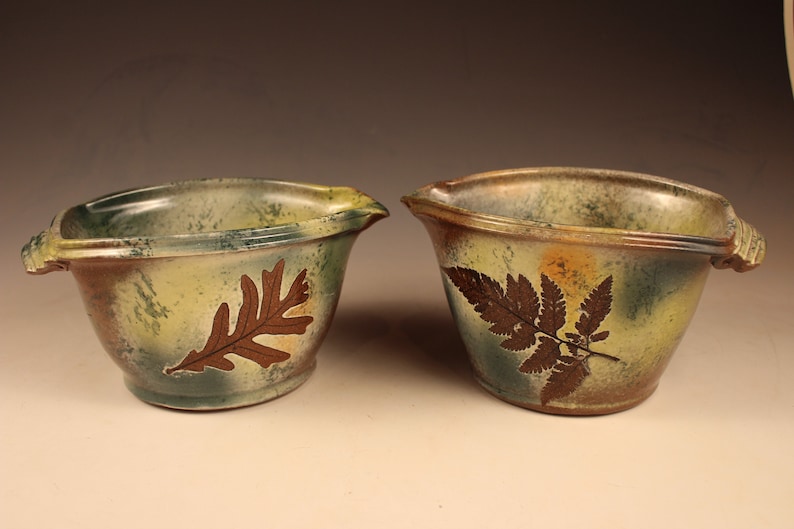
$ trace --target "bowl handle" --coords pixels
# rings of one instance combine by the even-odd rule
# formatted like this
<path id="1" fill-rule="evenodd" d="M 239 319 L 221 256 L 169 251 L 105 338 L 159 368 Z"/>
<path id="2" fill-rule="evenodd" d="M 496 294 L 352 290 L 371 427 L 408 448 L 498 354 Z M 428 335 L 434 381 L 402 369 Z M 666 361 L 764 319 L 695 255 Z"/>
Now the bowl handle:
<path id="1" fill-rule="evenodd" d="M 733 240 L 734 245 L 732 253 L 727 255 L 715 256 L 712 259 L 712 264 L 715 268 L 720 269 L 731 268 L 736 271 L 741 272 L 745 272 L 753 269 L 760 265 L 764 258 L 766 251 L 766 239 L 750 224 L 737 217 L 735 219 L 735 232 Z"/>
<path id="2" fill-rule="evenodd" d="M 52 243 L 51 232 L 49 229 L 32 238 L 22 249 L 21 254 L 23 263 L 27 272 L 33 274 L 43 274 L 54 271 L 63 270 L 68 270 L 68 263 L 57 258 L 56 255 L 56 249 Z"/>

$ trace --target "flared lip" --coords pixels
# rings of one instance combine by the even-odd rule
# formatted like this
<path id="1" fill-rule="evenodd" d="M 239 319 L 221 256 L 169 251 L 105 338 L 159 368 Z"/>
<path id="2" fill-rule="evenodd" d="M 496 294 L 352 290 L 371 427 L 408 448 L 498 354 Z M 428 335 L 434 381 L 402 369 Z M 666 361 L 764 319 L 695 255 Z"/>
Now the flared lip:
<path id="1" fill-rule="evenodd" d="M 722 196 L 711 191 L 670 179 L 634 172 L 576 167 L 535 167 L 485 172 L 429 184 L 421 187 L 401 199 L 415 216 L 429 218 L 474 230 L 504 234 L 510 236 L 529 239 L 639 248 L 677 250 L 701 253 L 713 256 L 730 255 L 733 250 L 736 216 L 730 203 Z M 479 187 L 483 193 L 487 193 L 488 186 L 498 185 L 501 181 L 523 177 L 563 178 L 568 177 L 591 177 L 607 179 L 619 185 L 653 184 L 662 188 L 684 190 L 705 201 L 715 201 L 720 204 L 724 217 L 724 233 L 718 237 L 647 231 L 640 231 L 608 227 L 591 227 L 556 223 L 533 219 L 522 219 L 481 212 L 443 202 L 437 197 L 453 194 L 462 189 Z"/>
<path id="2" fill-rule="evenodd" d="M 363 230 L 378 220 L 389 216 L 388 210 L 381 204 L 355 188 L 344 186 L 329 186 L 280 180 L 251 178 L 215 178 L 177 181 L 160 185 L 136 188 L 103 196 L 88 202 L 65 209 L 55 216 L 49 229 L 50 243 L 56 251 L 57 259 L 66 261 L 95 258 L 126 258 L 167 257 L 250 250 L 304 242 Z M 92 208 L 100 204 L 112 201 L 124 206 L 134 206 L 137 199 L 147 193 L 176 193 L 181 187 L 193 185 L 206 186 L 207 193 L 216 190 L 225 184 L 246 184 L 254 186 L 277 188 L 283 192 L 306 193 L 335 193 L 361 200 L 359 205 L 322 215 L 295 222 L 258 227 L 190 233 L 179 233 L 149 236 L 69 238 L 63 236 L 62 224 L 66 215 L 78 208 Z"/>

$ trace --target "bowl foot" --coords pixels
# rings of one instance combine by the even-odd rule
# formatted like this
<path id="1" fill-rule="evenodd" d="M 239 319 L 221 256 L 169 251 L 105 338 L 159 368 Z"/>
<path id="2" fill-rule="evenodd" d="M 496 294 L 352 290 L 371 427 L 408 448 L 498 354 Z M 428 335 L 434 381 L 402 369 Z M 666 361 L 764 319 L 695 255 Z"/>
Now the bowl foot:
<path id="1" fill-rule="evenodd" d="M 236 393 L 228 393 L 216 395 L 188 396 L 163 393 L 150 390 L 142 387 L 125 377 L 124 382 L 131 393 L 144 402 L 154 405 L 179 410 L 208 411 L 230 409 L 249 406 L 266 402 L 286 394 L 298 388 L 310 377 L 316 367 L 316 361 L 308 368 L 278 383 L 254 390 Z"/>
<path id="2" fill-rule="evenodd" d="M 553 403 L 542 404 L 538 399 L 534 399 L 528 396 L 502 390 L 477 377 L 477 381 L 487 392 L 504 401 L 517 406 L 549 414 L 584 416 L 609 414 L 627 410 L 636 406 L 646 400 L 656 389 L 658 384 L 651 387 L 641 393 L 632 395 L 629 399 L 616 400 L 612 402 L 576 403 L 560 405 Z"/>

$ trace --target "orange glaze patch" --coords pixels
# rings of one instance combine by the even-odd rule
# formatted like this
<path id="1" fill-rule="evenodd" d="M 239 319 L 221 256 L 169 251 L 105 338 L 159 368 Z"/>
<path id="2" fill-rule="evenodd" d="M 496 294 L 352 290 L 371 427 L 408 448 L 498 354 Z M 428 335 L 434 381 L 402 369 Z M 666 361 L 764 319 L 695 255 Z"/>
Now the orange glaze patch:
<path id="1" fill-rule="evenodd" d="M 542 272 L 557 283 L 567 298 L 572 299 L 583 299 L 592 288 L 605 278 L 600 277 L 597 268 L 597 264 L 592 253 L 586 249 L 572 245 L 560 244 L 549 248 L 542 257 L 540 267 Z"/>

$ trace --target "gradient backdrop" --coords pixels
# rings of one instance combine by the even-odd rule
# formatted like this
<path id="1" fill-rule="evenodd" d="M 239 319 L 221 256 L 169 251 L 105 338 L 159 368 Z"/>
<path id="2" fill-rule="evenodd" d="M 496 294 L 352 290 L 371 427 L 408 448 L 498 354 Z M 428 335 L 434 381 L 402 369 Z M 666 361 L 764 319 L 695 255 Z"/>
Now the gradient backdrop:
<path id="1" fill-rule="evenodd" d="M 791 386 L 794 291 L 791 278 L 794 147 L 794 100 L 788 78 L 781 6 L 777 1 L 733 2 L 703 0 L 662 2 L 10 2 L 0 7 L 0 135 L 2 303 L 0 307 L 0 525 L 7 527 L 547 527 L 789 527 L 794 513 L 794 391 Z M 552 417 L 509 406 L 483 393 L 473 380 L 449 314 L 429 240 L 398 199 L 421 184 L 487 170 L 540 165 L 575 165 L 634 170 L 682 180 L 721 193 L 769 238 L 768 260 L 753 273 L 713 272 L 693 324 L 653 398 L 629 412 L 592 419 Z M 245 176 L 352 185 L 384 202 L 393 215 L 363 234 L 354 248 L 337 317 L 312 380 L 291 395 L 261 406 L 215 414 L 174 413 L 141 404 L 124 389 L 119 372 L 99 347 L 69 275 L 25 276 L 18 250 L 61 209 L 116 190 L 183 178 Z"/>

